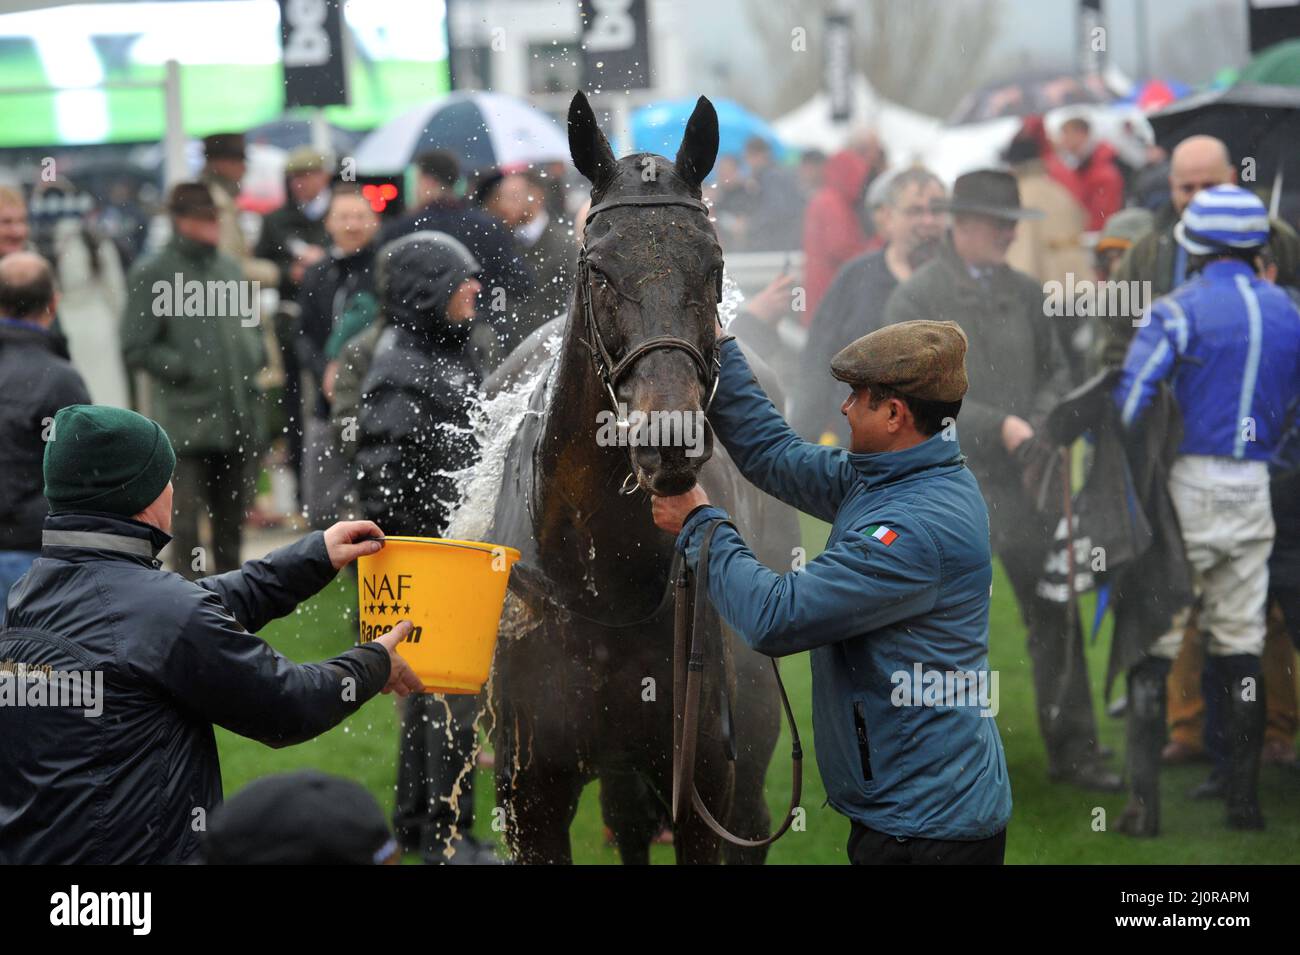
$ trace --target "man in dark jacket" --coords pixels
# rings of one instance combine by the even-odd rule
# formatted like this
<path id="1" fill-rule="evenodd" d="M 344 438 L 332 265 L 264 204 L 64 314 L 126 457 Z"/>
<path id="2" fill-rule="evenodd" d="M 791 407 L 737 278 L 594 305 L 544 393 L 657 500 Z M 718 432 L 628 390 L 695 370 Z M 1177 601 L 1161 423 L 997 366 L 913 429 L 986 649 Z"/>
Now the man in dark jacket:
<path id="1" fill-rule="evenodd" d="M 9 588 L 24 574 L 39 554 L 42 523 L 48 508 L 42 493 L 41 459 L 56 411 L 67 405 L 91 402 L 85 384 L 71 365 L 62 339 L 52 332 L 58 297 L 50 264 L 33 253 L 19 251 L 0 258 L 0 623 L 4 619 L 3 604 Z"/>
<path id="2" fill-rule="evenodd" d="M 577 250 L 571 229 L 567 223 L 551 216 L 546 207 L 542 183 L 526 172 L 515 172 L 493 177 L 483 183 L 478 191 L 483 208 L 510 229 L 523 257 L 535 275 L 536 287 L 523 302 L 504 302 L 505 309 L 513 315 L 513 324 L 502 330 L 503 354 L 508 353 L 537 328 L 568 310 L 577 258 Z M 497 302 L 491 301 L 488 308 L 497 309 Z"/>
<path id="3" fill-rule="evenodd" d="M 378 639 L 319 664 L 294 664 L 250 632 L 290 613 L 357 557 L 380 550 L 380 528 L 364 521 L 336 525 L 233 571 L 194 583 L 162 570 L 157 555 L 170 539 L 174 453 L 167 435 L 155 422 L 124 409 L 76 405 L 60 410 L 44 458 L 45 494 L 52 510 L 44 525 L 41 556 L 9 595 L 7 627 L 0 631 L 0 766 L 0 863 L 181 863 L 195 855 L 209 814 L 223 799 L 213 723 L 276 748 L 302 742 L 332 728 L 378 692 L 417 692 L 421 684 L 394 649 L 412 631 L 406 621 Z"/>
<path id="4" fill-rule="evenodd" d="M 1119 789 L 1120 777 L 1099 765 L 1097 737 L 1078 617 L 1067 604 L 1039 594 L 1038 588 L 1056 521 L 1039 510 L 1023 483 L 1021 462 L 1053 454 L 1035 434 L 1035 426 L 1069 388 L 1070 372 L 1056 334 L 1044 312 L 1043 290 L 1037 281 L 1008 267 L 1004 260 L 1019 218 L 1035 214 L 1021 206 L 1015 178 L 1001 171 L 978 171 L 957 178 L 952 198 L 943 205 L 953 213 L 953 224 L 936 257 L 895 290 L 885 311 L 888 324 L 917 319 L 957 320 L 970 338 L 967 365 L 970 383 L 960 423 L 961 442 L 988 506 L 992 543 L 1005 568 L 1028 630 L 1040 727 L 1046 745 L 1049 777 L 1104 791 Z"/>
<path id="5" fill-rule="evenodd" d="M 923 249 L 932 249 L 942 233 L 942 213 L 932 208 L 932 203 L 945 197 L 943 185 L 934 174 L 918 166 L 889 176 L 876 217 L 880 234 L 886 242 L 885 248 L 858 256 L 840 269 L 814 316 L 802 355 L 799 388 L 793 395 L 792 426 L 807 440 L 820 441 L 828 431 L 842 444 L 847 437 L 847 426 L 827 413 L 833 406 L 832 381 L 823 372 L 834 353 L 858 338 L 884 326 L 886 303 L 898 284 L 910 278 L 914 269 L 913 256 Z"/>
<path id="6" fill-rule="evenodd" d="M 304 435 L 304 398 L 300 389 L 301 367 L 295 344 L 298 290 L 308 269 L 325 257 L 329 240 L 324 221 L 330 198 L 329 184 L 332 173 L 328 158 L 311 147 L 301 147 L 290 154 L 285 166 L 286 202 L 263 219 L 261 232 L 253 255 L 274 262 L 279 270 L 279 301 L 275 318 L 275 329 L 285 373 L 284 395 L 289 461 L 296 478 L 302 474 Z"/>
<path id="7" fill-rule="evenodd" d="M 414 232 L 429 231 L 446 233 L 463 244 L 480 264 L 485 316 L 496 328 L 498 316 L 504 326 L 509 320 L 510 310 L 491 311 L 492 296 L 504 294 L 508 301 L 523 302 L 536 285 L 532 271 L 507 228 L 478 207 L 458 197 L 454 189 L 460 177 L 459 164 L 455 156 L 445 151 L 436 150 L 417 157 L 418 186 L 421 205 L 413 213 L 386 226 L 380 238 L 380 246 Z M 507 325 L 497 329 L 503 340 L 510 333 Z"/>
<path id="8" fill-rule="evenodd" d="M 209 189 L 198 183 L 181 183 L 172 188 L 168 202 L 175 233 L 161 250 L 136 262 L 130 273 L 122 333 L 123 352 L 128 369 L 147 372 L 151 380 L 148 407 L 178 446 L 175 569 L 188 576 L 237 568 L 245 509 L 252 499 L 253 471 L 265 427 L 265 410 L 256 380 L 265 360 L 256 285 L 242 280 L 239 264 L 217 250 L 220 228 L 217 209 Z M 199 516 L 210 515 L 211 552 L 199 550 Z"/>
<path id="9" fill-rule="evenodd" d="M 474 349 L 478 264 L 462 244 L 446 234 L 419 232 L 384 246 L 378 256 L 379 294 L 384 325 L 361 389 L 355 462 L 362 513 L 397 535 L 440 536 L 459 497 L 454 473 L 473 465 L 477 451 L 469 433 L 471 400 L 483 374 L 484 362 Z M 427 694 L 411 698 L 404 707 L 394 828 L 403 847 L 419 850 L 428 862 L 488 862 L 496 859 L 469 836 L 473 821 L 472 757 L 479 697 L 451 694 L 443 699 Z"/>

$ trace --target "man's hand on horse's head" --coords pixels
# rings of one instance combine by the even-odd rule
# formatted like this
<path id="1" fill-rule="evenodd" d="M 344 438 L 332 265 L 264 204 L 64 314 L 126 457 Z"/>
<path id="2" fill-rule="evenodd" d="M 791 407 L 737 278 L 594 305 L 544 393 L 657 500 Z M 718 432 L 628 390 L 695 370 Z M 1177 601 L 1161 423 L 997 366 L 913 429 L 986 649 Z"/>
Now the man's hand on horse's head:
<path id="1" fill-rule="evenodd" d="M 684 494 L 669 496 L 652 496 L 652 513 L 655 524 L 661 529 L 675 535 L 679 534 L 686 519 L 695 508 L 711 503 L 703 489 L 698 483 Z"/>

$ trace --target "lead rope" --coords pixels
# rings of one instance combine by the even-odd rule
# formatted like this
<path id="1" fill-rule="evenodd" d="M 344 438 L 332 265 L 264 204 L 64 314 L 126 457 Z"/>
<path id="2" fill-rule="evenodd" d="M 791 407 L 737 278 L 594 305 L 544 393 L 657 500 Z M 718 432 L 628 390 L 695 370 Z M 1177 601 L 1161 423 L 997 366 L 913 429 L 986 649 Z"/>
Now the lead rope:
<path id="1" fill-rule="evenodd" d="M 782 823 L 774 833 L 762 839 L 746 839 L 732 833 L 719 823 L 706 806 L 694 782 L 699 725 L 699 708 L 705 661 L 702 633 L 707 599 L 709 549 L 714 532 L 721 524 L 736 526 L 727 519 L 716 519 L 708 524 L 702 537 L 696 571 L 693 576 L 683 560 L 676 582 L 673 683 L 674 719 L 672 795 L 672 815 L 675 828 L 685 823 L 689 805 L 712 832 L 733 845 L 748 848 L 762 848 L 772 844 L 789 830 L 801 798 L 803 757 L 800 736 L 775 657 L 770 659 L 791 736 L 792 788 L 790 804 Z"/>

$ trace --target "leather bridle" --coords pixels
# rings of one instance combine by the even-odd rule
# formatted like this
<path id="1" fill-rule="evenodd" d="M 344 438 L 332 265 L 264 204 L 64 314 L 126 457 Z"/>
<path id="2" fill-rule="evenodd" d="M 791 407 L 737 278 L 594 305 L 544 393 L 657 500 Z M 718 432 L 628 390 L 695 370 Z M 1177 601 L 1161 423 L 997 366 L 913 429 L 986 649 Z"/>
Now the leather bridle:
<path id="1" fill-rule="evenodd" d="M 616 394 L 616 387 L 638 359 L 653 350 L 669 349 L 682 351 L 689 355 L 696 366 L 707 395 L 703 409 L 706 415 L 718 387 L 720 364 L 718 348 L 714 349 L 711 359 L 706 357 L 696 345 L 681 337 L 669 335 L 654 336 L 637 343 L 616 361 L 604 342 L 595 319 L 590 284 L 590 271 L 585 239 L 579 251 L 578 268 L 579 294 L 595 370 L 610 400 L 613 411 L 620 425 L 625 427 L 627 423 Z M 586 223 L 588 227 L 596 216 L 612 209 L 623 207 L 680 206 L 709 215 L 708 206 L 702 201 L 689 197 L 666 195 L 631 196 L 609 200 L 593 206 L 587 214 Z M 721 299 L 722 279 L 719 271 L 717 282 L 717 297 Z"/>

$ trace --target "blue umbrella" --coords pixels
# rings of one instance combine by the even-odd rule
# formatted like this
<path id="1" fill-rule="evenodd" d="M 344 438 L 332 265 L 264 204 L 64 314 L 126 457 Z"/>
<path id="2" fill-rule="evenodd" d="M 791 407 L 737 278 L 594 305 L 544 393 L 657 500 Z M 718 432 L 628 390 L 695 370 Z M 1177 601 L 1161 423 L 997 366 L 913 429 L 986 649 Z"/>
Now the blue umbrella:
<path id="1" fill-rule="evenodd" d="M 656 153 L 671 158 L 675 155 L 684 133 L 687 122 L 696 105 L 696 99 L 682 99 L 653 103 L 635 110 L 630 118 L 634 151 Z M 784 156 L 785 148 L 776 134 L 767 122 L 733 101 L 720 99 L 712 101 L 718 115 L 720 139 L 719 155 L 741 153 L 746 140 L 753 136 L 759 136 L 769 143 L 778 159 Z"/>

